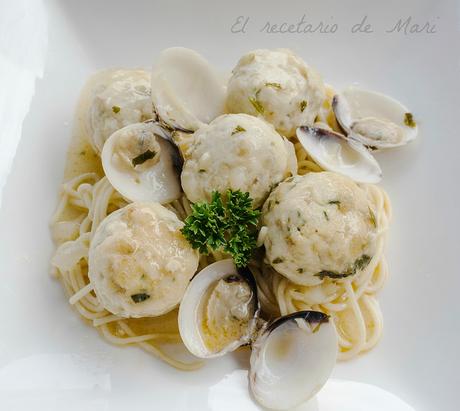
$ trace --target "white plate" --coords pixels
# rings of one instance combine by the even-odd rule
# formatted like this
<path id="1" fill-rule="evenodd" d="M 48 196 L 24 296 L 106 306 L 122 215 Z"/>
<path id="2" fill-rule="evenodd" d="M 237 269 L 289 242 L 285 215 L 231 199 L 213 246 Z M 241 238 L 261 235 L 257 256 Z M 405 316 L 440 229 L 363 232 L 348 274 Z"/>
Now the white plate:
<path id="1" fill-rule="evenodd" d="M 199 50 L 222 70 L 229 70 L 243 52 L 260 47 L 291 47 L 320 70 L 326 81 L 340 87 L 356 81 L 363 86 L 389 94 L 411 107 L 421 127 L 418 141 L 402 149 L 378 155 L 384 172 L 383 184 L 393 201 L 395 215 L 387 251 L 391 277 L 380 297 L 385 320 L 384 336 L 377 348 L 355 360 L 336 366 L 335 379 L 363 382 L 366 386 L 337 381 L 330 382 L 309 409 L 330 410 L 457 410 L 460 334 L 459 273 L 460 138 L 457 125 L 459 81 L 458 62 L 458 3 L 424 0 L 372 2 L 366 1 L 241 1 L 96 1 L 1 1 L 0 6 L 0 319 L 0 409 L 67 410 L 114 410 L 139 409 L 172 410 L 257 410 L 246 394 L 244 369 L 248 363 L 245 352 L 209 363 L 203 370 L 192 373 L 177 372 L 138 349 L 113 347 L 102 340 L 95 330 L 85 325 L 67 304 L 61 285 L 47 276 L 52 246 L 47 227 L 62 176 L 75 103 L 85 79 L 95 70 L 113 66 L 150 66 L 154 56 L 166 46 L 181 45 Z M 270 34 L 259 31 L 266 21 L 297 23 L 305 12 L 307 21 L 340 24 L 336 34 Z M 423 25 L 426 20 L 437 25 L 437 33 L 427 34 L 384 33 L 401 18 Z M 366 14 L 375 32 L 351 34 L 348 29 Z M 250 17 L 246 33 L 232 34 L 230 28 L 239 14 Z"/>

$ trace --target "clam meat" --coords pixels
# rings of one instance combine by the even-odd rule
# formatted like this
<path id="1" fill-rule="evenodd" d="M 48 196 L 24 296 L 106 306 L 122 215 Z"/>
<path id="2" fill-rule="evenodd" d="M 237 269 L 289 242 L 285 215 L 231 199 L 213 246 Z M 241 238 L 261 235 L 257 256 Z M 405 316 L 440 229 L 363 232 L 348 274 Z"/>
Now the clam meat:
<path id="1" fill-rule="evenodd" d="M 379 150 L 401 146 L 415 139 L 417 135 L 417 127 L 412 114 L 406 107 L 396 100 L 383 94 L 350 86 L 334 96 L 332 104 L 334 113 L 338 122 L 349 138 L 356 140 L 373 150 Z"/>
<path id="2" fill-rule="evenodd" d="M 143 201 L 158 202 L 164 204 L 172 201 L 180 197 L 181 189 L 177 166 L 180 162 L 180 155 L 177 149 L 169 140 L 168 132 L 156 123 L 151 121 L 147 122 L 131 124 L 118 130 L 111 135 L 104 145 L 101 156 L 104 171 L 108 179 L 114 188 L 126 198 L 131 201 Z"/>
<path id="3" fill-rule="evenodd" d="M 206 267 L 193 278 L 187 289 L 180 306 L 178 319 L 180 335 L 185 345 L 191 353 L 200 358 L 211 358 L 220 356 L 232 351 L 250 342 L 256 326 L 259 309 L 255 280 L 248 269 L 237 269 L 231 259 L 216 262 Z"/>

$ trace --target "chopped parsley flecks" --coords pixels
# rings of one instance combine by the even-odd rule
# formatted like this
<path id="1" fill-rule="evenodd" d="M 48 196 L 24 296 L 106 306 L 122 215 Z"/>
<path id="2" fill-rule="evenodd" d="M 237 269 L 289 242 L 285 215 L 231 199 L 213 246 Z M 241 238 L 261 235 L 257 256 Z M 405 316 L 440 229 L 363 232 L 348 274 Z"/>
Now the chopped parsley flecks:
<path id="1" fill-rule="evenodd" d="M 270 87 L 278 89 L 282 89 L 281 84 L 273 82 L 269 82 L 265 83 L 265 85 L 266 87 Z"/>
<path id="2" fill-rule="evenodd" d="M 371 260 L 371 257 L 365 254 L 364 254 L 356 260 L 352 266 L 347 271 L 343 273 L 339 273 L 327 270 L 320 271 L 320 272 L 314 275 L 318 277 L 322 280 L 326 277 L 333 279 L 339 279 L 348 277 L 354 275 L 359 271 L 363 269 L 368 265 Z"/>
<path id="3" fill-rule="evenodd" d="M 264 114 L 264 107 L 260 101 L 255 97 L 248 97 L 249 101 L 257 112 L 262 115 Z"/>
<path id="4" fill-rule="evenodd" d="M 370 207 L 368 207 L 369 211 L 370 221 L 372 225 L 376 228 L 377 226 L 377 222 L 376 217 L 373 211 Z"/>
<path id="5" fill-rule="evenodd" d="M 134 167 L 138 165 L 140 165 L 151 159 L 155 157 L 156 153 L 155 151 L 148 150 L 143 153 L 139 155 L 132 159 L 132 164 Z"/>
<path id="6" fill-rule="evenodd" d="M 416 123 L 413 117 L 413 114 L 411 113 L 405 113 L 404 118 L 404 123 L 409 127 L 414 128 L 416 125 Z"/>
<path id="7" fill-rule="evenodd" d="M 355 261 L 353 268 L 354 272 L 364 269 L 369 263 L 371 261 L 371 257 L 365 254 L 362 255 L 362 256 Z"/>
<path id="8" fill-rule="evenodd" d="M 302 100 L 299 104 L 300 107 L 300 111 L 303 112 L 307 106 L 308 104 L 306 100 Z"/>
<path id="9" fill-rule="evenodd" d="M 239 125 L 238 124 L 232 132 L 231 135 L 233 135 L 241 132 L 245 132 L 246 130 L 246 129 Z"/>

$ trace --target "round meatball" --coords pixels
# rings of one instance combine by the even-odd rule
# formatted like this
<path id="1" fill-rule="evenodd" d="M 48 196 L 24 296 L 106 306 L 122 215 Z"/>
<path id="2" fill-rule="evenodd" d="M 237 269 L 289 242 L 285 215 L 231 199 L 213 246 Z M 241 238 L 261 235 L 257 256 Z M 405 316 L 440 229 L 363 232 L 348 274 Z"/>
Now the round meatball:
<path id="1" fill-rule="evenodd" d="M 153 110 L 150 95 L 150 74 L 143 70 L 112 70 L 102 77 L 102 81 L 95 87 L 93 96 L 89 110 L 89 123 L 91 143 L 96 152 L 100 153 L 106 140 L 117 130 L 130 124 L 142 122 L 153 117 Z"/>
<path id="2" fill-rule="evenodd" d="M 188 284 L 198 267 L 198 253 L 194 251 L 180 231 L 183 224 L 174 213 L 157 203 L 133 203 L 107 216 L 96 231 L 89 250 L 89 277 L 98 298 L 106 309 L 114 314 L 125 317 L 135 317 L 158 316 L 175 308 L 181 300 Z"/>
<path id="3" fill-rule="evenodd" d="M 259 49 L 249 53 L 242 57 L 233 71 L 228 85 L 227 106 L 228 111 L 232 113 L 245 113 L 262 116 L 269 122 L 283 135 L 290 137 L 295 136 L 296 128 L 302 125 L 308 125 L 313 123 L 325 98 L 325 88 L 320 76 L 299 57 L 289 50 L 282 49 L 272 50 Z"/>
<path id="4" fill-rule="evenodd" d="M 244 114 L 232 114 L 218 117 L 209 124 L 202 127 L 194 133 L 192 142 L 184 152 L 185 160 L 181 177 L 183 189 L 189 199 L 194 202 L 205 200 L 210 202 L 213 191 L 225 192 L 229 189 L 238 190 L 249 193 L 253 201 L 254 208 L 259 207 L 266 198 L 273 187 L 296 170 L 296 163 L 294 150 L 292 144 L 279 135 L 272 126 L 261 119 Z"/>
<path id="5" fill-rule="evenodd" d="M 262 224 L 267 227 L 264 241 L 267 259 L 274 269 L 295 283 L 303 285 L 311 285 L 319 283 L 324 277 L 341 278 L 355 274 L 366 267 L 375 252 L 377 223 L 366 192 L 352 180 L 344 176 L 330 172 L 319 172 L 295 177 L 280 184 L 270 195 L 263 207 Z"/>

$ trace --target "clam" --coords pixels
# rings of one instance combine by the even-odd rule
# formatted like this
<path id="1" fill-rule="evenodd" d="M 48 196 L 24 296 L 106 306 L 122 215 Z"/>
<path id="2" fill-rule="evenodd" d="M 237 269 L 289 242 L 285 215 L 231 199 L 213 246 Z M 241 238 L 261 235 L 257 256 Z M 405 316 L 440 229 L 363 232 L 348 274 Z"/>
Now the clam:
<path id="1" fill-rule="evenodd" d="M 211 358 L 221 356 L 236 349 L 241 346 L 249 343 L 256 328 L 259 309 L 256 284 L 252 275 L 248 269 L 237 269 L 231 259 L 226 259 L 211 264 L 198 273 L 191 281 L 180 304 L 178 320 L 181 338 L 189 351 L 196 356 L 202 358 Z"/>
<path id="2" fill-rule="evenodd" d="M 319 391 L 329 378 L 335 364 L 337 355 L 337 335 L 334 327 L 326 314 L 315 311 L 301 311 L 280 318 L 269 324 L 252 344 L 252 353 L 250 359 L 249 384 L 254 397 L 262 405 L 271 409 L 281 410 L 290 409 L 310 399 Z"/>
<path id="3" fill-rule="evenodd" d="M 215 358 L 235 350 L 242 345 L 251 344 L 252 350 L 250 358 L 249 385 L 254 397 L 261 405 L 273 409 L 288 409 L 308 400 L 318 392 L 328 379 L 336 362 L 337 350 L 337 336 L 334 326 L 326 314 L 315 311 L 302 311 L 282 317 L 268 323 L 259 318 L 259 308 L 255 279 L 247 268 L 238 270 L 231 259 L 219 261 L 208 266 L 198 273 L 191 281 L 180 304 L 178 320 L 180 335 L 187 349 L 196 356 L 202 358 Z"/>
<path id="4" fill-rule="evenodd" d="M 113 133 L 105 143 L 102 151 L 101 158 L 104 171 L 112 186 L 121 194 L 130 201 L 168 203 L 180 197 L 181 189 L 179 177 L 180 155 L 176 147 L 170 141 L 169 133 L 156 123 L 152 121 L 141 123 L 132 124 L 122 128 Z"/>
<path id="5" fill-rule="evenodd" d="M 157 61 L 153 68 L 151 79 L 153 107 L 159 121 L 171 129 L 193 132 L 203 125 L 208 123 L 224 112 L 224 107 L 226 95 L 226 86 L 223 79 L 203 57 L 192 50 L 180 47 L 172 47 L 161 52 Z"/>
<path id="6" fill-rule="evenodd" d="M 348 136 L 360 142 L 370 149 L 379 150 L 401 146 L 415 139 L 417 135 L 417 126 L 412 115 L 406 107 L 394 99 L 383 94 L 350 86 L 333 97 L 332 107 L 338 122 Z"/>
<path id="7" fill-rule="evenodd" d="M 382 176 L 382 172 L 378 163 L 361 142 L 351 139 L 333 131 L 316 127 L 302 126 L 297 129 L 297 136 L 300 143 L 307 152 L 324 170 L 336 172 L 349 177 L 357 182 L 366 183 L 376 183 L 380 181 Z"/>

